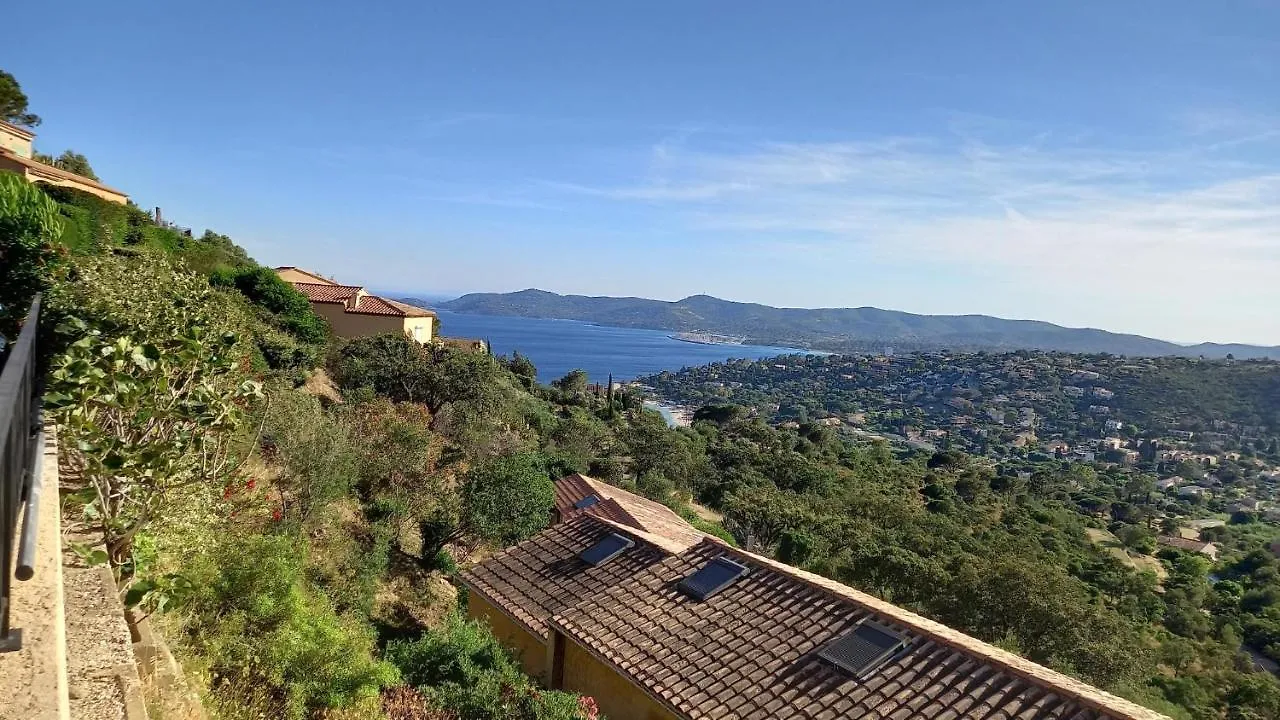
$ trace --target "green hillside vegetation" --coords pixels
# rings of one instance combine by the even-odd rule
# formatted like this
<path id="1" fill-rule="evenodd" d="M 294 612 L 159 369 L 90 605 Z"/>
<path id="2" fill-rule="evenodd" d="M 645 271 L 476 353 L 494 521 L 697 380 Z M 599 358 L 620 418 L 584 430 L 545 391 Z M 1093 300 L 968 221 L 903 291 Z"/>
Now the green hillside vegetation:
<path id="1" fill-rule="evenodd" d="M 142 233 L 136 244 L 89 221 L 67 236 L 47 219 L 68 209 L 27 184 L 4 183 L 0 200 L 0 250 L 34 258 L 32 266 L 2 270 L 48 292 L 50 336 L 56 340 L 47 398 L 68 463 L 85 487 L 67 501 L 104 540 L 85 557 L 111 563 L 128 603 L 158 619 L 218 718 L 559 719 L 595 717 L 590 701 L 536 688 L 483 628 L 461 619 L 451 577 L 460 563 L 534 534 L 549 518 L 552 479 L 575 470 L 644 494 L 689 515 L 693 499 L 725 515 L 724 527 L 703 524 L 747 547 L 838 579 L 1183 719 L 1259 718 L 1280 716 L 1280 682 L 1249 670 L 1239 651 L 1243 633 L 1263 634 L 1270 619 L 1275 564 L 1253 556 L 1262 536 L 1233 535 L 1227 561 L 1232 585 L 1211 583 L 1207 560 L 1172 552 L 1164 588 L 1089 541 L 1085 530 L 1108 520 L 1080 510 L 1078 493 L 1107 493 L 1112 480 L 1060 465 L 1025 480 L 960 453 L 897 455 L 881 444 L 856 442 L 815 423 L 780 430 L 733 408 L 708 408 L 691 429 L 671 429 L 634 394 L 598 392 L 579 371 L 544 387 L 526 357 L 498 358 L 386 336 L 324 344 L 323 363 L 343 402 L 302 357 L 275 363 L 265 348 L 276 335 L 313 348 L 300 307 L 227 242 Z"/>
<path id="2" fill-rule="evenodd" d="M 1099 352 L 1139 356 L 1224 357 L 1230 353 L 1240 358 L 1265 357 L 1280 359 L 1280 348 L 1206 343 L 1188 347 L 1149 338 L 1090 329 L 1067 328 L 1040 321 L 1011 320 L 979 315 L 931 316 L 871 308 L 777 308 L 759 304 L 732 302 L 701 294 L 673 302 L 640 298 L 594 297 L 563 295 L 531 289 L 512 293 L 477 293 L 439 304 L 442 309 L 483 314 L 580 320 L 607 325 L 680 331 L 698 331 L 746 337 L 750 343 L 843 352 L 877 351 L 890 344 L 904 350 L 949 348 L 954 350 L 1009 349 L 1035 349 L 1090 353 Z"/>
<path id="3" fill-rule="evenodd" d="M 1174 432 L 1199 438 L 1188 446 L 1201 452 L 1238 451 L 1280 463 L 1280 363 L 1272 361 L 1205 361 L 1182 358 L 1155 358 L 1137 362 L 1114 356 L 1021 351 L 1013 353 L 929 353 L 895 357 L 794 355 L 760 360 L 733 360 L 640 378 L 662 398 L 686 405 L 738 404 L 772 421 L 827 420 L 876 432 L 915 436 L 927 433 L 936 444 L 997 457 L 1007 457 L 1030 432 L 1041 441 L 1061 440 L 1074 445 L 1113 436 L 1138 442 L 1150 454 L 1175 443 Z M 1021 449 L 1024 456 L 1036 448 Z"/>

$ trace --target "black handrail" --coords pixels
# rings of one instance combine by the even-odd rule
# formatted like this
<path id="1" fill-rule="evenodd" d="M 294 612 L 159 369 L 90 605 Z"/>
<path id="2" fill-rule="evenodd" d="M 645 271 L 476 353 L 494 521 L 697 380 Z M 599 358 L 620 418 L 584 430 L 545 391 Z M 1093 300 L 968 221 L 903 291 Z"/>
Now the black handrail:
<path id="1" fill-rule="evenodd" d="M 0 561 L 4 562 L 0 577 L 0 653 L 21 649 L 21 631 L 10 627 L 10 616 L 12 580 L 9 569 L 13 567 L 16 533 L 18 529 L 19 511 L 26 502 L 27 510 L 22 526 L 21 556 L 16 576 L 24 581 L 33 575 L 36 522 L 36 502 L 39 492 L 39 475 L 43 436 L 40 411 L 42 395 L 37 367 L 37 335 L 42 298 L 36 295 L 17 341 L 11 346 L 0 373 Z"/>

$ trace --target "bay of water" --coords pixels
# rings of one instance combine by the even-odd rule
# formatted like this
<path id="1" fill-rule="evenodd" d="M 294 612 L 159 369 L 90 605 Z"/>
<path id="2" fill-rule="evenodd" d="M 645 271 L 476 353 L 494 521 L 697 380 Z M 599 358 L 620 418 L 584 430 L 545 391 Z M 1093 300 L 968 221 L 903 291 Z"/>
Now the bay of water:
<path id="1" fill-rule="evenodd" d="M 577 321 L 466 314 L 439 310 L 440 334 L 444 336 L 482 339 L 489 342 L 495 354 L 509 355 L 516 351 L 530 359 L 537 366 L 539 382 L 547 383 L 575 369 L 586 370 L 592 382 L 605 383 L 612 372 L 615 381 L 625 381 L 664 370 L 676 371 L 687 366 L 697 366 L 733 358 L 759 358 L 806 352 L 792 348 L 748 345 L 705 345 L 673 340 L 667 331 L 612 327 Z"/>

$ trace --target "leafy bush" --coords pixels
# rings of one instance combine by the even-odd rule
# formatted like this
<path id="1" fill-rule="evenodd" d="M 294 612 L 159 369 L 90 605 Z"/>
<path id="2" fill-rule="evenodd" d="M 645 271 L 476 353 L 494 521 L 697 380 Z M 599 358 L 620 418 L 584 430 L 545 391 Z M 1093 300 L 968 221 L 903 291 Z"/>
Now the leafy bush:
<path id="1" fill-rule="evenodd" d="M 119 568 L 129 560 L 134 539 L 152 518 L 165 513 L 173 492 L 192 485 L 215 483 L 228 469 L 230 439 L 243 418 L 243 406 L 262 392 L 260 386 L 241 373 L 247 358 L 239 338 L 240 320 L 234 304 L 212 290 L 202 277 L 179 271 L 164 259 L 142 255 L 131 263 L 117 257 L 85 258 L 73 268 L 72 281 L 59 286 L 50 296 L 50 317 L 67 346 L 53 361 L 45 401 L 65 433 L 64 452 L 96 492 L 85 513 L 99 520 L 110 560 Z"/>
<path id="2" fill-rule="evenodd" d="M 448 549 L 443 548 L 436 552 L 432 565 L 438 570 L 446 575 L 451 577 L 456 576 L 459 571 L 459 567 L 452 554 Z"/>
<path id="3" fill-rule="evenodd" d="M 304 581 L 305 548 L 292 538 L 281 536 L 252 536 L 230 541 L 214 556 L 217 564 L 188 606 L 190 645 L 207 660 L 215 682 L 228 681 L 239 687 L 264 686 L 274 694 L 281 717 L 300 719 L 321 708 L 348 707 L 377 696 L 381 689 L 398 683 L 396 667 L 374 659 L 374 633 L 365 623 L 339 616 L 326 598 L 308 589 Z"/>
<path id="4" fill-rule="evenodd" d="M 269 457 L 284 467 L 286 473 L 277 479 L 277 484 L 287 490 L 297 513 L 287 513 L 296 520 L 304 521 L 325 504 L 349 494 L 358 474 L 359 460 L 343 428 L 325 411 L 316 397 L 301 391 L 282 391 L 273 395 L 262 422 L 262 444 Z"/>
<path id="5" fill-rule="evenodd" d="M 277 370 L 308 369 L 313 368 L 318 364 L 321 354 L 317 345 L 302 342 L 288 333 L 268 325 L 261 325 L 256 330 L 257 348 L 266 367 Z"/>
<path id="6" fill-rule="evenodd" d="M 275 315 L 281 326 L 290 333 L 304 342 L 321 343 L 326 341 L 330 333 L 328 323 L 313 311 L 307 298 L 270 268 L 254 265 L 239 268 L 218 270 L 211 277 L 212 283 L 236 288 L 254 304 Z"/>
<path id="7" fill-rule="evenodd" d="M 377 394 L 396 401 L 425 403 L 434 414 L 445 404 L 464 405 L 476 412 L 495 411 L 501 404 L 503 388 L 513 388 L 513 376 L 488 355 L 445 346 L 424 347 L 403 334 L 387 333 L 374 336 L 353 339 L 340 348 L 330 364 L 334 377 L 343 388 L 371 387 Z"/>
<path id="8" fill-rule="evenodd" d="M 405 682 L 416 688 L 429 703 L 454 712 L 460 720 L 580 720 L 586 716 L 579 698 L 568 693 L 538 690 L 487 628 L 476 622 L 452 614 L 442 627 L 429 631 L 413 641 L 393 641 L 386 649 L 386 658 L 398 668 Z"/>
<path id="9" fill-rule="evenodd" d="M 60 232 L 61 223 L 56 205 L 36 187 L 14 173 L 0 170 L 0 333 L 13 337 L 34 296 L 48 287 L 58 263 L 59 254 L 53 244 Z"/>
<path id="10" fill-rule="evenodd" d="M 545 469 L 545 459 L 538 453 L 519 453 L 494 459 L 474 469 L 467 474 L 463 487 L 463 502 L 465 529 L 470 534 L 507 545 L 526 539 L 545 527 L 549 520 L 554 501 L 554 486 Z"/>

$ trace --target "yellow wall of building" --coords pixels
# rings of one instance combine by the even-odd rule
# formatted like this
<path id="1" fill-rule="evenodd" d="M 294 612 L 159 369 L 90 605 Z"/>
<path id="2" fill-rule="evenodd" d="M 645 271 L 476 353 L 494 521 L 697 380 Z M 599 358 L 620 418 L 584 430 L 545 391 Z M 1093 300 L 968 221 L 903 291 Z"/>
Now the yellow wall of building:
<path id="1" fill-rule="evenodd" d="M 429 316 L 423 317 L 407 317 L 346 312 L 343 303 L 322 303 L 312 302 L 310 307 L 329 322 L 336 337 L 344 338 L 361 337 L 385 333 L 404 333 L 424 343 L 430 341 L 433 336 L 433 318 Z M 415 328 L 420 329 L 418 339 L 414 332 Z"/>
<path id="2" fill-rule="evenodd" d="M 397 316 L 348 313 L 341 303 L 319 303 L 311 302 L 312 308 L 329 322 L 335 335 L 341 338 L 353 338 L 392 332 L 400 333 L 404 332 L 404 318 Z"/>
<path id="3" fill-rule="evenodd" d="M 602 715 L 612 720 L 681 720 L 680 716 L 673 713 L 573 641 L 565 638 L 561 684 L 559 689 L 593 697 L 596 701 Z"/>
<path id="4" fill-rule="evenodd" d="M 33 153 L 32 139 L 21 136 L 0 124 L 0 146 L 24 158 L 31 158 Z"/>
<path id="5" fill-rule="evenodd" d="M 427 316 L 422 317 L 412 317 L 404 318 L 403 324 L 405 332 L 411 337 L 419 342 L 424 343 L 430 342 L 434 338 L 433 325 L 434 318 Z"/>
<path id="6" fill-rule="evenodd" d="M 470 618 L 486 622 L 502 645 L 511 651 L 520 661 L 525 673 L 540 680 L 544 679 L 546 668 L 546 648 L 541 638 L 536 637 L 514 622 L 506 615 L 475 593 L 470 593 L 468 599 L 468 614 Z"/>
<path id="7" fill-rule="evenodd" d="M 292 283 L 322 283 L 327 281 L 315 277 L 308 273 L 300 271 L 295 268 L 287 268 L 276 271 L 277 273 L 284 281 Z"/>

